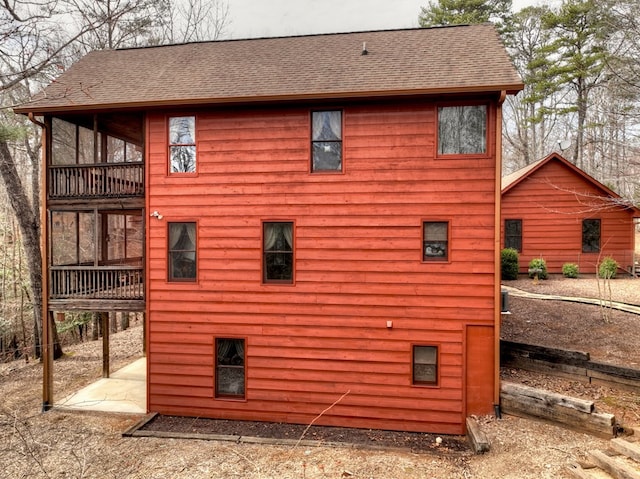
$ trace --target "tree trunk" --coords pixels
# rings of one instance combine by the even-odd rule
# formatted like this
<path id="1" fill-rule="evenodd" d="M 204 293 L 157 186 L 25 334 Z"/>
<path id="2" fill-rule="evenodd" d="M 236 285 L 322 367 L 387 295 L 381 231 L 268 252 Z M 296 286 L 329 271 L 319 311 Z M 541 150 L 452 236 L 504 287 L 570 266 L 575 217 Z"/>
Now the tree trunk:
<path id="1" fill-rule="evenodd" d="M 34 355 L 40 359 L 42 355 L 42 327 L 43 323 L 42 312 L 42 261 L 40 245 L 40 230 L 39 217 L 35 214 L 17 170 L 15 163 L 6 139 L 0 137 L 0 172 L 12 206 L 19 224 L 22 236 L 24 251 L 26 256 L 31 286 L 34 321 Z M 63 353 L 58 337 L 55 322 L 51 321 L 50 327 L 54 346 L 54 359 L 61 357 Z"/>

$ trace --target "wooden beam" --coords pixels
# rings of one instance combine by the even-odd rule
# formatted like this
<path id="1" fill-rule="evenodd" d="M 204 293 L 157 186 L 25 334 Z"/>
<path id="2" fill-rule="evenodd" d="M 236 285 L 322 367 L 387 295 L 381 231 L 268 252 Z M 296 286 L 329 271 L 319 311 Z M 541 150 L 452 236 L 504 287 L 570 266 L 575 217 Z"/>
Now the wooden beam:
<path id="1" fill-rule="evenodd" d="M 640 479 L 640 471 L 637 469 L 621 461 L 617 461 L 615 458 L 610 456 L 599 450 L 595 450 L 588 453 L 590 460 L 613 477 L 617 479 Z"/>
<path id="2" fill-rule="evenodd" d="M 471 417 L 466 417 L 467 434 L 468 438 L 473 450 L 477 454 L 482 454 L 490 450 L 490 442 L 487 437 L 485 433 L 481 430 L 479 425 L 477 421 Z"/>

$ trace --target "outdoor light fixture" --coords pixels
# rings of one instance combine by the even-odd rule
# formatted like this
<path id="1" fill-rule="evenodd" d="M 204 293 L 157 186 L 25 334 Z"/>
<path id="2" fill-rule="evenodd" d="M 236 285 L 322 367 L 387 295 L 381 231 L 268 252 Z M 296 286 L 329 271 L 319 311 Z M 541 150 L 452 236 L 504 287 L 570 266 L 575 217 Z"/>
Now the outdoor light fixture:
<path id="1" fill-rule="evenodd" d="M 162 216 L 157 210 L 150 214 L 151 217 L 154 217 L 160 220 L 163 218 L 163 214 Z"/>

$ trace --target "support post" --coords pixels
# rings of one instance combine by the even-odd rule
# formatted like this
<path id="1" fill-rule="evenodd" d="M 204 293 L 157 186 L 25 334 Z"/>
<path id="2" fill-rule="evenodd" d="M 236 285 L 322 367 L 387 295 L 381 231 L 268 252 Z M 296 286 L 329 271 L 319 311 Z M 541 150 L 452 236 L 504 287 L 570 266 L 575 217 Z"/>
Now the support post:
<path id="1" fill-rule="evenodd" d="M 110 374 L 110 361 L 109 338 L 109 313 L 105 312 L 100 313 L 102 333 L 103 351 L 103 377 L 108 378 Z"/>
<path id="2" fill-rule="evenodd" d="M 43 373 L 43 393 L 42 412 L 45 412 L 53 408 L 53 338 L 50 329 L 51 322 L 53 319 L 53 311 L 46 311 L 43 316 L 42 339 L 42 351 Z"/>

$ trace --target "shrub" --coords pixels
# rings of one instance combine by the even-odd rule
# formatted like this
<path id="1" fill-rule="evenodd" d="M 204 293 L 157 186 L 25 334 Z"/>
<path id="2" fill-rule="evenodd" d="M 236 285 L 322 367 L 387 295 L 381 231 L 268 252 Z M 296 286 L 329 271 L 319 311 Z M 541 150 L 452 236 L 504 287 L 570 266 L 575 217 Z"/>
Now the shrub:
<path id="1" fill-rule="evenodd" d="M 598 271 L 598 277 L 605 279 L 612 279 L 616 277 L 617 270 L 619 266 L 618 262 L 614 259 L 610 257 L 605 257 L 602 261 L 599 266 Z"/>
<path id="2" fill-rule="evenodd" d="M 543 258 L 535 258 L 530 261 L 529 266 L 529 278 L 535 278 L 537 274 L 537 279 L 547 279 L 548 277 L 546 262 Z"/>
<path id="3" fill-rule="evenodd" d="M 501 274 L 502 280 L 515 280 L 518 278 L 519 266 L 519 255 L 517 250 L 512 248 L 506 248 L 501 251 Z"/>
<path id="4" fill-rule="evenodd" d="M 579 273 L 579 268 L 577 264 L 571 263 L 565 263 L 562 267 L 562 272 L 565 277 L 570 278 L 577 278 Z"/>

